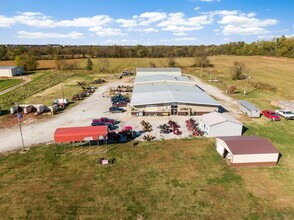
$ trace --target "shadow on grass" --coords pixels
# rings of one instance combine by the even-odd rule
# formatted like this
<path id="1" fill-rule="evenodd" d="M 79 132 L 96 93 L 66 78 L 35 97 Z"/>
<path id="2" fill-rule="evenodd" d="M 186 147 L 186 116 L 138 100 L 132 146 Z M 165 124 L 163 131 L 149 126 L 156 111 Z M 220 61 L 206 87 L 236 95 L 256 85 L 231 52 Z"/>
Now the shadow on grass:
<path id="1" fill-rule="evenodd" d="M 242 135 L 245 135 L 243 134 L 249 130 L 246 126 L 245 126 L 243 124 Z"/>

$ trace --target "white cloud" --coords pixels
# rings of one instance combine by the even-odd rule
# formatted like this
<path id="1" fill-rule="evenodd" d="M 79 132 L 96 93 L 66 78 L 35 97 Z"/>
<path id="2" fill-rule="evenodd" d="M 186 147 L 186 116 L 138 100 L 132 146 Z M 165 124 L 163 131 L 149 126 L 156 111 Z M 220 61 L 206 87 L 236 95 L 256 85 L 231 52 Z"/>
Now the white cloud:
<path id="1" fill-rule="evenodd" d="M 98 16 L 88 17 L 84 17 L 76 18 L 72 20 L 62 20 L 56 23 L 55 25 L 59 27 L 88 27 L 103 26 L 111 22 L 112 20 L 109 16 L 105 15 L 96 15 Z"/>
<path id="2" fill-rule="evenodd" d="M 231 35 L 235 34 L 242 35 L 261 35 L 271 32 L 264 28 L 265 27 L 278 24 L 278 20 L 274 19 L 260 19 L 256 18 L 256 14 L 252 12 L 251 12 L 247 14 L 241 12 L 237 10 L 219 10 L 215 11 L 203 12 L 201 14 L 210 16 L 210 19 L 214 20 L 216 16 L 219 17 L 218 23 L 223 26 L 219 27 L 221 28 L 224 35 Z"/>
<path id="3" fill-rule="evenodd" d="M 67 34 L 56 33 L 52 32 L 32 32 L 22 31 L 18 31 L 17 34 L 18 34 L 18 38 L 34 39 L 49 38 L 65 38 L 78 39 L 83 38 L 84 34 L 77 32 L 74 31 Z"/>
<path id="4" fill-rule="evenodd" d="M 278 22 L 277 20 L 273 19 L 265 19 L 263 20 L 251 17 L 249 17 L 243 14 L 239 15 L 229 15 L 222 17 L 222 18 L 218 23 L 225 26 L 223 26 L 223 31 L 224 35 L 238 34 L 241 35 L 259 35 L 269 33 L 269 31 L 264 28 L 264 27 L 277 24 Z"/>
<path id="5" fill-rule="evenodd" d="M 189 34 L 182 32 L 175 32 L 177 33 L 173 33 L 173 35 L 178 36 L 185 36 Z"/>
<path id="6" fill-rule="evenodd" d="M 116 28 L 112 28 L 104 27 L 96 26 L 98 27 L 93 27 L 89 29 L 90 31 L 94 32 L 97 36 L 101 37 L 112 36 L 122 36 L 127 35 L 127 33 L 123 33 L 121 30 L 121 29 Z"/>
<path id="7" fill-rule="evenodd" d="M 159 30 L 152 28 L 146 28 L 142 30 L 147 33 L 155 32 L 159 32 Z"/>
<path id="8" fill-rule="evenodd" d="M 200 9 L 199 5 L 198 7 L 195 7 L 194 10 L 199 10 Z"/>
<path id="9" fill-rule="evenodd" d="M 184 14 L 180 12 L 176 13 L 172 13 L 168 14 L 168 18 L 165 20 L 160 22 L 157 26 L 162 28 L 162 30 L 167 31 L 169 31 L 177 33 L 181 33 L 190 31 L 194 31 L 202 29 L 204 25 L 212 23 L 212 21 L 209 17 L 208 15 L 203 15 L 187 18 L 186 18 Z"/>

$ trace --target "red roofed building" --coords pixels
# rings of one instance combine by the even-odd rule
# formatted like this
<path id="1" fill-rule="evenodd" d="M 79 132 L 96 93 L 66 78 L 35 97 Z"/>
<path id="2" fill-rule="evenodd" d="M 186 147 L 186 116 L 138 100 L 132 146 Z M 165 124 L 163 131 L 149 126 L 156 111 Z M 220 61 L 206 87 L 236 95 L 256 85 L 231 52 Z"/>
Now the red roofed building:
<path id="1" fill-rule="evenodd" d="M 54 135 L 54 139 L 55 143 L 61 143 L 70 142 L 81 141 L 102 140 L 107 140 L 108 128 L 107 124 L 104 126 L 91 126 L 79 127 L 75 127 L 57 128 L 55 131 Z"/>
<path id="2" fill-rule="evenodd" d="M 216 149 L 219 154 L 233 167 L 248 166 L 273 166 L 277 165 L 280 155 L 276 148 L 272 144 L 269 140 L 256 136 L 229 136 L 225 137 L 216 137 Z"/>

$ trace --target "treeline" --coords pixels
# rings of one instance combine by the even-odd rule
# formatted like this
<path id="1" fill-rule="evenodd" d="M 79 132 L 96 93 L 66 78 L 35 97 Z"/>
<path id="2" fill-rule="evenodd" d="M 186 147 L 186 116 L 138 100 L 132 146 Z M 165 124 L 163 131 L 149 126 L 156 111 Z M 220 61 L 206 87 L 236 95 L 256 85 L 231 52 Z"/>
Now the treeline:
<path id="1" fill-rule="evenodd" d="M 118 58 L 148 57 L 152 58 L 171 57 L 193 57 L 202 56 L 204 52 L 207 56 L 218 55 L 254 55 L 273 56 L 294 58 L 294 38 L 288 38 L 283 36 L 269 41 L 259 41 L 250 43 L 240 42 L 232 42 L 220 45 L 180 46 L 144 46 L 140 45 L 134 46 L 121 46 L 117 45 L 111 46 L 74 46 L 52 45 L 0 45 L 0 60 L 15 60 L 16 57 L 24 54 L 36 57 L 38 59 L 53 59 L 57 56 L 63 59 L 88 58 L 98 58 L 102 57 L 107 58 Z"/>

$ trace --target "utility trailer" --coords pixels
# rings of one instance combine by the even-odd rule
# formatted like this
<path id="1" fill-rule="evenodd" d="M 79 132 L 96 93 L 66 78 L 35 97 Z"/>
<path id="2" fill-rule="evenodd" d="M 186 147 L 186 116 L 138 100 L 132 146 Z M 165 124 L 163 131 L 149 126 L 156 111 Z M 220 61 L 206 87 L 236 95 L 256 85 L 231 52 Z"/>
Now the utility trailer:
<path id="1" fill-rule="evenodd" d="M 261 113 L 260 109 L 257 108 L 257 107 L 250 103 L 244 100 L 240 100 L 238 101 L 239 103 L 239 109 L 249 117 L 256 118 L 260 117 Z"/>

